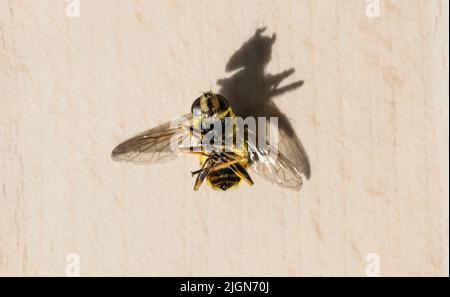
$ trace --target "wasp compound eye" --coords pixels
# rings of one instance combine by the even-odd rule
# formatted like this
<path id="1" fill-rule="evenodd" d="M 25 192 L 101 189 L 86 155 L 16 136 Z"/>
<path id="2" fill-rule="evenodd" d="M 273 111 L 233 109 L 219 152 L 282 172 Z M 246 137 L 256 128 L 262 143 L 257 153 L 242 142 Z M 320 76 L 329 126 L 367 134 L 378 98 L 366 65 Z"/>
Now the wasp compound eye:
<path id="1" fill-rule="evenodd" d="M 199 96 L 193 103 L 191 107 L 191 112 L 194 117 L 200 117 L 202 116 L 202 112 L 200 104 L 200 98 Z"/>

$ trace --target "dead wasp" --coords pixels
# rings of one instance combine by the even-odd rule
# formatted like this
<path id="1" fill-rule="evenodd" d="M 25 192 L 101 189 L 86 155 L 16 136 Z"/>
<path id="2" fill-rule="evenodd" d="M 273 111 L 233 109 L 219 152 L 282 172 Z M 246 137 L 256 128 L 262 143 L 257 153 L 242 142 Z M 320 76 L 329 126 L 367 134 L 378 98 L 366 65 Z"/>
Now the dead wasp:
<path id="1" fill-rule="evenodd" d="M 249 134 L 254 133 L 246 128 L 241 145 L 233 144 L 230 149 L 226 150 L 221 142 L 217 145 L 211 145 L 208 136 L 229 137 L 231 132 L 231 137 L 235 139 L 239 129 L 234 125 L 231 131 L 226 129 L 212 129 L 203 123 L 212 121 L 223 125 L 227 122 L 233 122 L 237 118 L 227 100 L 221 95 L 210 91 L 204 93 L 192 103 L 191 113 L 184 117 L 185 121 L 176 125 L 171 121 L 144 132 L 118 145 L 112 152 L 112 159 L 116 161 L 124 161 L 153 164 L 160 163 L 172 159 L 182 153 L 195 154 L 199 156 L 201 168 L 191 174 L 197 178 L 193 190 L 197 191 L 205 179 L 214 189 L 226 191 L 237 186 L 243 180 L 252 186 L 254 182 L 246 169 L 250 169 L 267 180 L 280 186 L 295 189 L 300 189 L 302 182 L 302 178 L 297 168 L 281 153 L 267 142 L 263 147 L 256 141 L 250 139 Z M 186 145 L 186 139 L 190 139 Z"/>

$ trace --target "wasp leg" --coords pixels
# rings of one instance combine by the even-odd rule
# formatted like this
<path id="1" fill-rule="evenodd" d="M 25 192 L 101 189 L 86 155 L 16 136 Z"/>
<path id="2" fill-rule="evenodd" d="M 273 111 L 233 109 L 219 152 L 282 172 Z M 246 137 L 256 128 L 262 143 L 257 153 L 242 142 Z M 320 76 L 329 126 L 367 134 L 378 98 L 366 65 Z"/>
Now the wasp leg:
<path id="1" fill-rule="evenodd" d="M 211 154 L 210 154 L 206 152 L 202 149 L 202 145 L 198 145 L 194 146 L 190 146 L 186 147 L 180 146 L 179 149 L 181 152 L 195 154 L 199 154 L 209 158 L 204 162 L 204 163 L 201 168 L 201 169 L 191 173 L 193 177 L 195 174 L 199 174 L 198 175 L 195 182 L 194 189 L 196 191 L 197 191 L 205 179 L 209 174 L 212 171 L 207 168 L 208 167 L 213 167 L 210 165 L 212 162 Z"/>
<path id="2" fill-rule="evenodd" d="M 199 146 L 195 146 L 183 147 L 184 146 L 179 147 L 180 152 L 187 153 L 198 154 L 208 157 L 211 155 L 203 150 L 202 149 L 201 145 L 197 145 Z"/>
<path id="3" fill-rule="evenodd" d="M 230 166 L 230 167 L 237 176 L 238 176 L 250 185 L 253 185 L 254 183 L 246 169 L 240 164 L 238 163 L 236 164 Z"/>
<path id="4" fill-rule="evenodd" d="M 250 185 L 253 185 L 254 183 L 247 171 L 239 162 L 246 161 L 246 159 L 233 153 L 235 155 L 235 159 L 231 159 L 234 157 L 228 156 L 221 158 L 224 162 L 217 165 L 207 166 L 209 167 L 202 166 L 202 168 L 196 171 L 192 172 L 192 175 L 199 174 L 198 178 L 206 172 L 205 178 L 210 172 L 226 168 L 230 168 L 235 174 L 246 182 Z"/>
<path id="5" fill-rule="evenodd" d="M 210 170 L 211 171 L 215 171 L 229 167 L 234 164 L 241 162 L 243 160 L 237 160 L 237 159 L 235 160 L 227 161 L 223 163 L 220 163 L 216 165 L 212 165 L 204 168 L 203 167 L 200 169 L 196 171 L 192 172 L 192 174 L 201 174 L 202 172 Z"/>
<path id="6" fill-rule="evenodd" d="M 238 154 L 230 153 L 225 153 L 225 157 L 222 157 L 223 160 L 228 160 L 228 161 L 234 157 L 235 159 L 237 156 L 239 162 L 230 166 L 234 173 L 249 184 L 249 185 L 253 185 L 254 183 L 249 174 L 245 168 L 245 167 L 240 164 L 241 161 L 247 161 L 247 159 L 237 155 Z"/>
<path id="7" fill-rule="evenodd" d="M 207 176 L 210 174 L 211 170 L 206 167 L 212 167 L 208 165 L 212 162 L 212 160 L 211 155 L 205 162 L 202 167 L 196 179 L 194 187 L 194 191 L 197 191 Z M 197 174 L 193 172 L 192 175 Z"/>
<path id="8" fill-rule="evenodd" d="M 194 174 L 199 174 L 207 170 L 215 171 L 226 168 L 230 167 L 233 165 L 238 165 L 243 168 L 243 167 L 240 163 L 244 161 L 247 161 L 247 159 L 236 154 L 232 153 L 225 153 L 227 154 L 226 158 L 222 156 L 221 159 L 224 162 L 213 165 L 207 167 L 203 167 L 199 170 L 192 172 Z"/>

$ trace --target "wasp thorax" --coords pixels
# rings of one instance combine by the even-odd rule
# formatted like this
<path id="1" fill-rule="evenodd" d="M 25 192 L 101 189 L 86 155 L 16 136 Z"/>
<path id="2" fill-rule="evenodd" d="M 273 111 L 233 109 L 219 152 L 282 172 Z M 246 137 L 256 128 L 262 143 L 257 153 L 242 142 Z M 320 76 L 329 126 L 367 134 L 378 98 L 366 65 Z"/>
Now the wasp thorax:
<path id="1" fill-rule="evenodd" d="M 211 92 L 207 92 L 202 94 L 203 95 L 196 99 L 192 105 L 191 111 L 194 116 L 201 116 L 205 118 L 212 117 L 216 117 L 228 109 L 229 105 L 226 99 L 222 96 L 218 94 Z"/>

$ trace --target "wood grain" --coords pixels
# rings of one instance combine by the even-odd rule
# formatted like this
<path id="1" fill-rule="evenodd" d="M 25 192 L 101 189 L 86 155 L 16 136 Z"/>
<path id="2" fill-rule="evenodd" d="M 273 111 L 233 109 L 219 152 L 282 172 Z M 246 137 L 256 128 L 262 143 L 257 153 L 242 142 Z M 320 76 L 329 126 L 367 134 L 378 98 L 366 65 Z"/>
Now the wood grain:
<path id="1" fill-rule="evenodd" d="M 379 18 L 367 17 L 365 0 L 270 1 L 158 1 L 80 0 L 80 17 L 69 18 L 65 13 L 67 2 L 60 0 L 0 0 L 0 186 L 0 275 L 64 276 L 67 268 L 66 255 L 73 252 L 80 256 L 80 275 L 216 276 L 220 275 L 327 276 L 366 276 L 368 253 L 379 255 L 381 276 L 425 276 L 448 275 L 449 210 L 448 197 L 448 90 L 448 0 L 382 0 Z M 243 185 L 232 192 L 220 193 L 205 187 L 194 193 L 190 171 L 198 168 L 198 161 L 190 156 L 153 167 L 111 162 L 110 151 L 123 139 L 189 111 L 190 105 L 203 89 L 220 90 L 219 80 L 232 81 L 241 102 L 262 104 L 260 84 L 288 69 L 296 69 L 281 79 L 279 87 L 304 81 L 273 96 L 263 97 L 287 119 L 308 155 L 312 173 L 300 193 L 277 188 L 256 177 L 254 187 Z M 269 58 L 256 68 L 245 68 L 261 75 L 243 80 L 225 68 L 230 58 L 263 27 L 268 27 L 262 34 L 266 40 L 277 34 L 272 45 L 255 44 Z M 245 54 L 246 61 L 261 53 L 250 51 Z"/>

